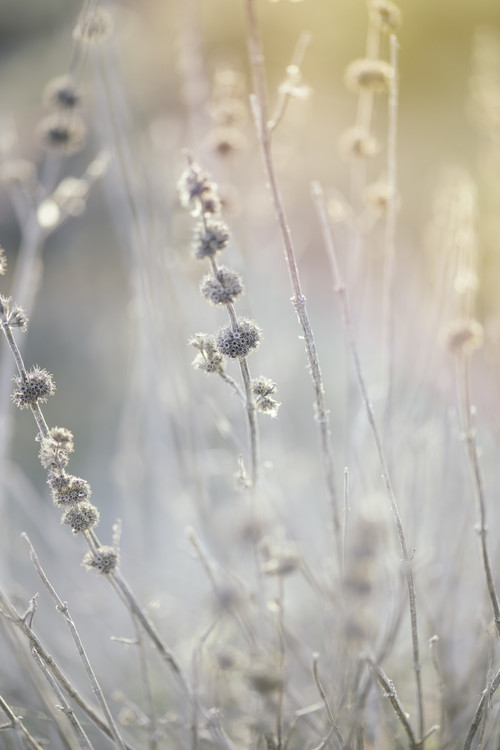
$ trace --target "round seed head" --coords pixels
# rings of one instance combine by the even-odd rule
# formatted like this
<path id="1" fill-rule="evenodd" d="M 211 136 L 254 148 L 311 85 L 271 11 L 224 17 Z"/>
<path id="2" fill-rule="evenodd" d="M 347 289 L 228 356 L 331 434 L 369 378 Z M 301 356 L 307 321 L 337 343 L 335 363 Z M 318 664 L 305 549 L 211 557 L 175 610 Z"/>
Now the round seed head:
<path id="1" fill-rule="evenodd" d="M 16 385 L 16 389 L 12 395 L 12 399 L 16 406 L 22 409 L 33 406 L 39 402 L 46 402 L 49 395 L 53 395 L 56 389 L 52 375 L 45 370 L 36 366 L 23 376 L 17 376 L 13 379 Z"/>
<path id="2" fill-rule="evenodd" d="M 276 393 L 277 389 L 276 383 L 270 379 L 260 375 L 260 377 L 252 381 L 251 387 L 253 395 L 254 395 L 256 408 L 262 413 L 266 413 L 276 418 L 280 404 L 271 396 Z"/>
<path id="3" fill-rule="evenodd" d="M 177 184 L 180 200 L 183 207 L 190 209 L 192 215 L 196 216 L 200 214 L 215 214 L 220 212 L 221 206 L 216 185 L 212 180 L 211 176 L 206 172 L 196 163 L 191 161 L 188 166 L 183 172 Z"/>
<path id="4" fill-rule="evenodd" d="M 63 514 L 60 522 L 71 526 L 73 534 L 86 531 L 96 526 L 99 521 L 99 511 L 93 504 L 86 502 L 82 502 L 67 509 Z"/>
<path id="5" fill-rule="evenodd" d="M 199 221 L 195 227 L 193 239 L 193 249 L 196 257 L 200 259 L 207 257 L 214 257 L 216 253 L 224 249 L 228 244 L 230 235 L 226 225 L 218 219 L 208 218 L 204 221 Z"/>
<path id="6" fill-rule="evenodd" d="M 39 123 L 38 130 L 38 136 L 43 147 L 47 150 L 65 155 L 70 155 L 76 153 L 82 149 L 85 143 L 87 131 L 85 123 L 81 117 L 74 112 L 67 114 L 57 112 L 47 116 Z"/>
<path id="7" fill-rule="evenodd" d="M 44 90 L 43 95 L 43 101 L 46 106 L 51 109 L 62 110 L 70 110 L 76 108 L 81 102 L 81 95 L 76 86 L 71 76 L 60 76 L 49 81 Z"/>
<path id="8" fill-rule="evenodd" d="M 484 331 L 482 326 L 477 320 L 471 319 L 460 319 L 450 323 L 444 334 L 444 342 L 449 351 L 453 354 L 459 354 L 470 355 L 475 350 L 479 348 L 483 345 L 484 337 Z"/>
<path id="9" fill-rule="evenodd" d="M 221 328 L 217 334 L 216 341 L 219 352 L 223 355 L 233 359 L 245 357 L 252 351 L 258 347 L 261 337 L 261 331 L 254 321 L 244 318 L 239 318 L 235 329 L 230 325 Z"/>
<path id="10" fill-rule="evenodd" d="M 200 287 L 200 291 L 207 301 L 215 305 L 228 304 L 233 302 L 244 290 L 243 284 L 238 274 L 224 267 L 219 267 L 216 277 L 208 275 L 203 278 Z"/>
<path id="11" fill-rule="evenodd" d="M 341 136 L 339 145 L 341 153 L 348 158 L 362 158 L 374 156 L 379 150 L 379 146 L 374 136 L 365 129 L 360 127 L 355 126 L 348 129 Z"/>
<path id="12" fill-rule="evenodd" d="M 39 453 L 39 459 L 42 465 L 46 469 L 53 469 L 62 470 L 69 463 L 69 455 L 67 451 L 59 447 L 58 443 L 48 436 L 48 438 L 42 437 L 40 441 L 41 445 Z"/>
<path id="13" fill-rule="evenodd" d="M 198 353 L 192 364 L 197 368 L 202 370 L 206 373 L 223 373 L 223 358 L 217 348 L 214 337 L 203 333 L 197 333 L 189 343 L 197 349 Z"/>
<path id="14" fill-rule="evenodd" d="M 50 476 L 48 482 L 52 489 L 53 503 L 58 506 L 62 506 L 79 503 L 83 503 L 89 499 L 92 493 L 89 483 L 85 480 L 79 477 L 64 474 L 57 474 Z"/>
<path id="15" fill-rule="evenodd" d="M 63 427 L 56 427 L 51 428 L 49 432 L 51 438 L 56 442 L 59 447 L 68 452 L 74 452 L 74 437 L 71 431 Z"/>
<path id="16" fill-rule="evenodd" d="M 392 33 L 400 27 L 402 20 L 402 16 L 401 11 L 397 5 L 389 0 L 372 0 L 370 8 L 370 17 L 374 25 L 381 31 L 387 33 Z"/>
<path id="17" fill-rule="evenodd" d="M 388 91 L 394 72 L 392 66 L 384 61 L 375 59 L 364 58 L 353 61 L 348 67 L 345 74 L 345 81 L 347 88 L 356 93 L 364 90 L 368 90 L 374 93 L 382 93 Z"/>
<path id="18" fill-rule="evenodd" d="M 114 571 L 118 565 L 119 561 L 119 554 L 117 550 L 110 546 L 101 546 L 97 550 L 89 552 L 83 557 L 83 565 L 88 569 L 95 569 L 100 573 L 106 575 Z"/>

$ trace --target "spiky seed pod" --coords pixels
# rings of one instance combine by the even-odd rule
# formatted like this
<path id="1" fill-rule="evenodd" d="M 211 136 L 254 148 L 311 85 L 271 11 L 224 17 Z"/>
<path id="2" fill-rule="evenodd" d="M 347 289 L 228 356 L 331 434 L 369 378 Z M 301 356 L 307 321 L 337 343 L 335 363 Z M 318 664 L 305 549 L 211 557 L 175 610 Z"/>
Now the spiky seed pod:
<path id="1" fill-rule="evenodd" d="M 277 389 L 276 383 L 270 379 L 260 375 L 260 377 L 252 381 L 251 388 L 254 395 L 256 408 L 261 412 L 266 413 L 276 418 L 280 404 L 271 396 L 276 393 Z"/>
<path id="2" fill-rule="evenodd" d="M 15 328 L 19 329 L 24 333 L 27 329 L 29 320 L 24 310 L 20 306 L 15 306 L 10 312 L 8 317 L 7 324 L 11 328 Z"/>
<path id="3" fill-rule="evenodd" d="M 72 432 L 66 428 L 60 427 L 55 426 L 49 430 L 50 437 L 56 442 L 59 447 L 69 453 L 74 451 L 74 437 Z"/>
<path id="4" fill-rule="evenodd" d="M 379 146 L 374 136 L 369 133 L 366 129 L 355 126 L 348 129 L 341 135 L 339 143 L 340 150 L 342 155 L 348 158 L 364 158 L 373 156 L 379 152 Z"/>
<path id="5" fill-rule="evenodd" d="M 223 355 L 233 359 L 246 357 L 250 352 L 258 347 L 261 337 L 261 331 L 254 321 L 244 318 L 238 318 L 237 325 L 234 329 L 230 324 L 220 329 L 216 337 L 216 342 L 219 352 Z"/>
<path id="6" fill-rule="evenodd" d="M 11 397 L 15 405 L 22 409 L 31 407 L 40 402 L 47 402 L 48 396 L 54 394 L 56 387 L 52 375 L 45 370 L 36 366 L 23 376 L 17 376 L 13 379 L 16 385 L 16 389 Z"/>
<path id="7" fill-rule="evenodd" d="M 92 493 L 90 485 L 87 481 L 81 478 L 63 473 L 54 473 L 48 480 L 48 484 L 51 485 L 53 501 L 56 506 L 60 506 L 71 505 L 88 501 Z"/>
<path id="8" fill-rule="evenodd" d="M 484 337 L 484 331 L 482 326 L 477 320 L 471 319 L 459 319 L 449 324 L 443 336 L 445 345 L 452 354 L 459 354 L 470 355 L 475 350 L 479 348 L 483 345 Z"/>
<path id="9" fill-rule="evenodd" d="M 238 296 L 243 293 L 244 289 L 240 275 L 223 266 L 218 269 L 216 277 L 208 275 L 203 278 L 200 285 L 200 293 L 212 304 L 217 305 L 233 303 Z"/>
<path id="10" fill-rule="evenodd" d="M 66 75 L 55 78 L 48 82 L 43 93 L 43 101 L 46 106 L 51 109 L 62 110 L 68 110 L 75 109 L 81 102 L 81 95 L 76 86 L 71 76 Z"/>
<path id="11" fill-rule="evenodd" d="M 86 502 L 82 502 L 67 509 L 63 514 L 60 522 L 71 526 L 73 533 L 75 534 L 89 530 L 97 525 L 100 517 L 98 509 L 93 504 Z"/>
<path id="12" fill-rule="evenodd" d="M 190 210 L 192 215 L 196 216 L 200 214 L 216 214 L 220 212 L 221 206 L 216 184 L 212 180 L 210 175 L 202 169 L 197 163 L 191 162 L 183 172 L 177 184 L 181 204 L 186 208 Z"/>
<path id="13" fill-rule="evenodd" d="M 97 550 L 89 552 L 84 556 L 82 563 L 88 569 L 95 569 L 101 574 L 105 575 L 109 574 L 115 570 L 119 563 L 119 553 L 114 547 L 108 546 L 101 546 Z"/>
<path id="14" fill-rule="evenodd" d="M 49 151 L 59 153 L 65 155 L 70 155 L 76 153 L 82 149 L 85 144 L 87 129 L 84 121 L 77 113 L 64 114 L 60 112 L 56 112 L 49 115 L 40 122 L 37 130 L 40 141 L 43 147 Z"/>
<path id="15" fill-rule="evenodd" d="M 386 62 L 381 60 L 366 58 L 353 61 L 347 68 L 345 75 L 345 81 L 347 88 L 356 93 L 364 90 L 368 90 L 374 93 L 383 93 L 389 90 L 390 84 L 394 74 L 393 66 Z"/>
<path id="16" fill-rule="evenodd" d="M 95 7 L 90 13 L 84 11 L 73 31 L 73 38 L 81 43 L 92 44 L 104 42 L 112 35 L 114 28 L 113 20 L 111 15 L 108 11 L 101 7 Z"/>
<path id="17" fill-rule="evenodd" d="M 230 237 L 228 229 L 224 222 L 218 219 L 208 218 L 204 221 L 199 221 L 195 226 L 193 238 L 193 250 L 197 258 L 202 259 L 206 257 L 212 257 L 227 246 Z"/>
<path id="18" fill-rule="evenodd" d="M 215 338 L 209 335 L 201 333 L 197 333 L 189 342 L 192 346 L 198 350 L 198 354 L 192 364 L 198 369 L 203 370 L 206 374 L 215 373 L 223 373 L 223 358 L 217 348 Z"/>
<path id="19" fill-rule="evenodd" d="M 60 470 L 67 466 L 69 459 L 69 455 L 67 451 L 59 447 L 58 443 L 49 437 L 47 438 L 43 437 L 40 439 L 41 445 L 39 455 L 39 459 L 42 465 L 46 469 L 56 469 Z"/>
<path id="20" fill-rule="evenodd" d="M 392 33 L 400 27 L 402 20 L 402 16 L 401 11 L 397 5 L 389 0 L 372 0 L 370 7 L 370 17 L 374 25 L 381 31 L 385 33 Z"/>

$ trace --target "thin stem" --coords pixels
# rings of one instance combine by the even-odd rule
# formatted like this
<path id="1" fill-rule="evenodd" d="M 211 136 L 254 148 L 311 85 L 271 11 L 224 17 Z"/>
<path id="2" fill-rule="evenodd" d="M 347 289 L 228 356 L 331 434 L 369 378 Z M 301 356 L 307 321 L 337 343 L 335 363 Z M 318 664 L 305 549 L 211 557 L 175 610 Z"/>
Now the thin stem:
<path id="1" fill-rule="evenodd" d="M 319 657 L 319 653 L 315 652 L 313 655 L 312 670 L 315 683 L 326 710 L 330 725 L 331 730 L 335 735 L 342 748 L 345 747 L 343 738 L 336 721 L 331 708 L 324 688 L 319 677 L 318 665 Z"/>
<path id="2" fill-rule="evenodd" d="M 67 603 L 62 601 L 55 590 L 42 567 L 37 556 L 33 546 L 26 533 L 21 534 L 29 546 L 31 559 L 42 581 L 55 601 L 57 610 L 61 613 L 67 624 L 81 660 L 83 664 L 94 694 L 105 716 L 116 746 L 121 750 L 125 750 L 125 744 L 121 737 L 108 705 L 94 671 L 87 655 L 75 624 L 70 614 Z"/>
<path id="3" fill-rule="evenodd" d="M 249 50 L 255 93 L 251 98 L 251 102 L 262 152 L 266 176 L 277 221 L 281 235 L 284 252 L 293 293 L 292 301 L 303 332 L 314 392 L 315 414 L 320 434 L 321 450 L 323 469 L 332 510 L 333 523 L 340 558 L 341 528 L 334 476 L 333 456 L 331 442 L 329 413 L 326 407 L 322 377 L 313 333 L 306 307 L 306 299 L 302 292 L 293 243 L 276 177 L 271 148 L 271 133 L 268 126 L 266 89 L 264 67 L 264 59 L 255 8 L 255 0 L 247 0 L 246 4 L 249 34 Z"/>
<path id="4" fill-rule="evenodd" d="M 463 750 L 470 750 L 474 737 L 481 725 L 483 715 L 493 695 L 500 685 L 500 669 L 491 682 L 483 692 L 475 713 L 473 720 L 465 741 L 463 748 Z"/>
<path id="5" fill-rule="evenodd" d="M 385 691 L 385 697 L 389 698 L 394 710 L 402 725 L 407 735 L 410 742 L 410 746 L 412 750 L 416 750 L 422 746 L 422 742 L 417 740 L 409 721 L 409 716 L 405 710 L 398 696 L 393 682 L 388 678 L 380 667 L 376 663 L 369 659 L 367 660 L 377 679 Z"/>
<path id="6" fill-rule="evenodd" d="M 416 684 L 418 719 L 419 735 L 422 739 L 424 732 L 423 694 L 422 689 L 415 590 L 411 564 L 413 556 L 409 553 L 401 518 L 386 460 L 379 431 L 363 374 L 357 348 L 347 292 L 340 271 L 335 247 L 328 220 L 323 191 L 319 182 L 313 182 L 312 192 L 331 266 L 335 290 L 339 298 L 342 318 L 348 346 L 352 357 L 356 376 L 378 456 L 382 475 L 396 528 L 403 561 L 403 570 L 406 580 L 408 592 L 412 638 L 413 658 Z"/>
<path id="7" fill-rule="evenodd" d="M 482 557 L 488 591 L 493 611 L 497 635 L 500 636 L 500 605 L 492 571 L 490 555 L 487 540 L 486 507 L 484 485 L 479 462 L 475 429 L 472 419 L 473 410 L 471 406 L 470 395 L 468 358 L 464 353 L 456 356 L 456 378 L 459 409 L 460 428 L 465 442 L 479 517 L 479 524 L 478 531 L 480 538 Z"/>
<path id="8" fill-rule="evenodd" d="M 21 718 L 16 715 L 0 694 L 0 707 L 10 720 L 12 728 L 17 732 L 22 742 L 28 745 L 33 750 L 43 750 L 42 746 L 35 740 L 26 728 L 21 720 Z"/>

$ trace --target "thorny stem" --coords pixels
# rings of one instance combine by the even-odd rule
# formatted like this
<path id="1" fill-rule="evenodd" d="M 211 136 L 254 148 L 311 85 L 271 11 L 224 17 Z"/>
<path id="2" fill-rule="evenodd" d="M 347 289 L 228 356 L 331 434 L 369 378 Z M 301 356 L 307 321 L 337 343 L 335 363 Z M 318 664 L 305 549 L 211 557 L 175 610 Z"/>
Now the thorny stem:
<path id="1" fill-rule="evenodd" d="M 460 427 L 466 447 L 469 464 L 479 516 L 479 526 L 478 531 L 480 538 L 482 557 L 488 591 L 492 606 L 497 634 L 500 637 L 500 606 L 493 575 L 487 539 L 486 506 L 483 480 L 479 462 L 475 429 L 472 418 L 473 410 L 470 400 L 468 357 L 464 354 L 456 356 L 456 379 L 459 410 Z"/>
<path id="2" fill-rule="evenodd" d="M 12 728 L 17 732 L 23 743 L 25 743 L 33 750 L 43 750 L 42 746 L 35 740 L 26 728 L 19 717 L 15 714 L 5 700 L 0 695 L 0 707 L 9 718 Z"/>
<path id="3" fill-rule="evenodd" d="M 322 377 L 313 333 L 306 307 L 306 299 L 302 292 L 293 243 L 276 177 L 271 147 L 271 135 L 267 113 L 267 103 L 263 53 L 255 8 L 255 0 L 246 0 L 247 15 L 249 32 L 249 52 L 255 93 L 251 98 L 251 102 L 264 161 L 264 166 L 272 201 L 280 231 L 291 284 L 293 292 L 292 302 L 302 328 L 314 391 L 315 414 L 320 434 L 322 462 L 327 488 L 332 510 L 333 523 L 340 558 L 341 528 L 335 483 L 329 419 L 329 413 L 326 407 Z"/>
<path id="4" fill-rule="evenodd" d="M 406 579 L 409 601 L 414 667 L 416 684 L 419 736 L 423 738 L 424 730 L 423 695 L 422 688 L 415 591 L 412 567 L 411 568 L 413 555 L 409 553 L 405 535 L 384 452 L 371 401 L 370 401 L 357 349 L 347 293 L 340 271 L 335 247 L 328 220 L 322 187 L 317 181 L 312 186 L 312 192 L 331 266 L 335 290 L 339 298 L 342 318 L 348 345 L 354 364 L 355 373 L 366 411 L 369 424 L 375 444 L 382 474 L 396 528 L 402 556 L 404 574 Z"/>
<path id="5" fill-rule="evenodd" d="M 62 601 L 55 590 L 43 569 L 40 563 L 33 546 L 27 534 L 23 533 L 23 537 L 29 546 L 31 559 L 42 581 L 55 601 L 57 610 L 61 613 L 67 624 L 81 660 L 83 664 L 94 694 L 105 716 L 116 746 L 121 750 L 125 750 L 125 746 L 117 727 L 94 671 L 91 665 L 79 635 L 75 624 L 70 614 L 67 603 Z"/>

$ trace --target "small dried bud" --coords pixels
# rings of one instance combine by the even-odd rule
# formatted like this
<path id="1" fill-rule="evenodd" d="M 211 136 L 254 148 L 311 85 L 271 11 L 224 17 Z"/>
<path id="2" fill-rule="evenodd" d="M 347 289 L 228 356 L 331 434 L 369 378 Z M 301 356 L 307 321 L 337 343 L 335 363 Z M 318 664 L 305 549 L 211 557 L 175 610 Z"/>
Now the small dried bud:
<path id="1" fill-rule="evenodd" d="M 6 273 L 7 267 L 7 259 L 6 257 L 4 248 L 0 246 L 0 275 L 4 275 Z"/>
<path id="2" fill-rule="evenodd" d="M 12 328 L 17 328 L 24 332 L 27 330 L 29 320 L 25 312 L 21 307 L 15 306 L 10 312 L 7 321 L 7 325 Z"/>
<path id="3" fill-rule="evenodd" d="M 5 324 L 7 321 L 8 315 L 10 310 L 10 306 L 11 298 L 8 298 L 0 294 L 0 318 L 2 323 Z"/>
<path id="4" fill-rule="evenodd" d="M 210 175 L 206 172 L 202 170 L 198 164 L 191 162 L 182 174 L 177 184 L 181 204 L 186 208 L 190 209 L 193 216 L 201 214 L 215 214 L 220 212 L 221 206 L 216 185 L 212 180 Z"/>
<path id="5" fill-rule="evenodd" d="M 365 58 L 353 61 L 347 68 L 345 76 L 345 81 L 347 88 L 358 94 L 361 90 L 368 90 L 374 93 L 382 93 L 388 91 L 394 74 L 393 67 L 384 61 L 376 59 Z"/>
<path id="6" fill-rule="evenodd" d="M 43 467 L 46 469 L 52 468 L 61 470 L 69 463 L 69 456 L 68 452 L 60 447 L 57 442 L 50 437 L 46 438 L 42 436 L 40 439 L 41 445 L 39 453 L 39 459 Z"/>
<path id="7" fill-rule="evenodd" d="M 390 185 L 384 181 L 378 181 L 367 186 L 365 195 L 367 203 L 375 209 L 377 213 L 384 215 L 387 211 L 391 201 L 392 193 Z M 399 208 L 399 197 L 396 195 L 396 203 Z"/>
<path id="8" fill-rule="evenodd" d="M 214 337 L 206 334 L 197 333 L 189 343 L 198 350 L 198 354 L 192 364 L 197 368 L 202 370 L 206 373 L 217 373 L 219 374 L 223 372 L 223 358 L 217 348 Z"/>
<path id="9" fill-rule="evenodd" d="M 89 44 L 99 43 L 107 40 L 113 34 L 113 19 L 109 12 L 101 7 L 96 7 L 88 13 L 84 11 L 73 31 L 73 38 L 78 41 Z"/>
<path id="10" fill-rule="evenodd" d="M 254 321 L 244 318 L 238 318 L 236 329 L 229 325 L 225 326 L 219 330 L 216 339 L 216 343 L 220 353 L 223 355 L 233 359 L 246 357 L 250 352 L 258 347 L 261 337 L 261 331 Z"/>
<path id="11" fill-rule="evenodd" d="M 285 80 L 279 87 L 280 94 L 293 98 L 304 100 L 310 97 L 311 91 L 310 87 L 302 84 L 302 72 L 297 65 L 291 64 L 286 68 L 287 75 Z"/>
<path id="12" fill-rule="evenodd" d="M 381 31 L 387 33 L 392 33 L 400 27 L 402 20 L 402 15 L 399 7 L 389 0 L 372 0 L 370 7 L 370 17 L 374 25 Z"/>
<path id="13" fill-rule="evenodd" d="M 51 109 L 63 110 L 74 109 L 81 103 L 81 95 L 75 85 L 71 76 L 60 76 L 49 81 L 44 90 L 43 95 L 43 101 L 45 105 Z"/>
<path id="14" fill-rule="evenodd" d="M 244 291 L 244 288 L 241 279 L 238 274 L 224 267 L 220 267 L 217 272 L 217 276 L 208 275 L 203 278 L 200 287 L 201 294 L 212 304 L 216 305 L 233 303 L 236 298 Z"/>
<path id="15" fill-rule="evenodd" d="M 254 395 L 256 408 L 260 411 L 268 414 L 276 418 L 280 404 L 271 396 L 277 392 L 277 385 L 271 379 L 261 376 L 260 377 L 252 381 L 251 388 Z"/>
<path id="16" fill-rule="evenodd" d="M 475 350 L 483 346 L 484 336 L 483 326 L 477 320 L 471 319 L 459 319 L 449 324 L 444 334 L 444 342 L 449 351 L 453 354 L 459 354 L 470 355 Z"/>
<path id="17" fill-rule="evenodd" d="M 43 147 L 50 151 L 66 155 L 70 155 L 76 153 L 82 149 L 85 144 L 87 129 L 85 123 L 81 117 L 74 112 L 67 114 L 58 112 L 49 115 L 40 122 L 37 130 L 39 138 Z"/>
<path id="18" fill-rule="evenodd" d="M 193 249 L 197 258 L 213 257 L 217 252 L 222 250 L 227 246 L 230 236 L 227 226 L 219 219 L 208 218 L 204 221 L 199 221 L 195 227 L 193 239 Z"/>
<path id="19" fill-rule="evenodd" d="M 88 569 L 96 569 L 100 573 L 106 575 L 114 571 L 118 565 L 119 561 L 119 553 L 114 547 L 108 546 L 100 546 L 97 550 L 89 552 L 83 557 L 83 565 Z"/>
<path id="20" fill-rule="evenodd" d="M 60 522 L 71 526 L 74 534 L 86 531 L 96 526 L 99 521 L 99 511 L 93 504 L 86 502 L 82 502 L 68 508 L 63 515 Z"/>
<path id="21" fill-rule="evenodd" d="M 345 131 L 341 136 L 339 144 L 341 153 L 346 157 L 351 158 L 371 157 L 378 153 L 379 147 L 376 138 L 363 128 L 355 126 Z"/>
<path id="22" fill-rule="evenodd" d="M 12 395 L 12 399 L 15 405 L 22 409 L 34 406 L 39 402 L 47 402 L 48 396 L 54 394 L 56 387 L 52 375 L 45 370 L 36 366 L 23 376 L 17 376 L 13 379 L 17 387 Z"/>

